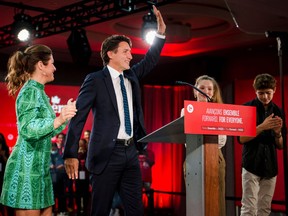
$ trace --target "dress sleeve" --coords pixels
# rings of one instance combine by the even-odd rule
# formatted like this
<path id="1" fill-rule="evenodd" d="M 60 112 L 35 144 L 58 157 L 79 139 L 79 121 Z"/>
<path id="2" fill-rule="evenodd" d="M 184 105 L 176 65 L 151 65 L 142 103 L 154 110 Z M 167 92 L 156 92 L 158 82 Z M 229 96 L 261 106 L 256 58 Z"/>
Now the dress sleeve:
<path id="1" fill-rule="evenodd" d="M 41 92 L 37 91 L 38 90 L 31 88 L 27 88 L 18 98 L 16 104 L 18 127 L 19 133 L 24 139 L 29 140 L 38 140 L 50 135 L 51 137 L 55 133 L 54 128 L 55 113 L 48 107 L 49 103 L 44 101 Z"/>

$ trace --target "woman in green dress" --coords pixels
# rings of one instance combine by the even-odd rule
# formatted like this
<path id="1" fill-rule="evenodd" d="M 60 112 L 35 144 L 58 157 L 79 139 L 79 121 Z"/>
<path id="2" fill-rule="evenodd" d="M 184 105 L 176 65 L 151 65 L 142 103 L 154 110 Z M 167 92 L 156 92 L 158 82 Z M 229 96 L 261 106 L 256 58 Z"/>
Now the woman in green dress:
<path id="1" fill-rule="evenodd" d="M 7 162 L 4 177 L 4 181 L 0 201 L 4 205 L 14 208 L 16 216 L 48 216 L 52 216 L 52 206 L 54 203 L 53 189 L 49 167 L 50 163 L 51 138 L 62 131 L 65 127 L 67 123 L 76 113 L 76 108 L 75 101 L 69 100 L 57 118 L 44 91 L 45 84 L 54 80 L 54 73 L 56 70 L 51 49 L 44 45 L 34 45 L 27 48 L 24 52 L 20 51 L 15 52 L 10 58 L 8 62 L 8 74 L 6 78 L 8 91 L 10 95 L 15 96 L 20 88 L 16 101 L 16 108 L 18 135 L 17 142 Z"/>

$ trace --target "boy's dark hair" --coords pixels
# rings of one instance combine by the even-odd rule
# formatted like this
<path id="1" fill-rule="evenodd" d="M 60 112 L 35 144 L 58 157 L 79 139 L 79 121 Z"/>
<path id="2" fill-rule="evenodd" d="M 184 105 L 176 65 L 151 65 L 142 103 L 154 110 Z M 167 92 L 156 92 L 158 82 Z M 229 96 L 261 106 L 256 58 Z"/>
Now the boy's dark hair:
<path id="1" fill-rule="evenodd" d="M 255 77 L 253 84 L 253 86 L 255 90 L 268 89 L 275 89 L 276 85 L 277 82 L 275 78 L 269 74 L 265 73 L 266 74 L 260 74 Z"/>

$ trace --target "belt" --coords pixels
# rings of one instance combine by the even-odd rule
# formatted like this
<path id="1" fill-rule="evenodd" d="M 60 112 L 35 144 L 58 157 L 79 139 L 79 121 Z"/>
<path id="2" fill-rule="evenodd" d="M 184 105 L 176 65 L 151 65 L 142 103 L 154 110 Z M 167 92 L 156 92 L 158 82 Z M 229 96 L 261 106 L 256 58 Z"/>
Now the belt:
<path id="1" fill-rule="evenodd" d="M 116 139 L 116 143 L 119 144 L 126 146 L 131 146 L 129 145 L 133 144 L 133 138 L 131 138 L 127 140 L 123 139 Z"/>

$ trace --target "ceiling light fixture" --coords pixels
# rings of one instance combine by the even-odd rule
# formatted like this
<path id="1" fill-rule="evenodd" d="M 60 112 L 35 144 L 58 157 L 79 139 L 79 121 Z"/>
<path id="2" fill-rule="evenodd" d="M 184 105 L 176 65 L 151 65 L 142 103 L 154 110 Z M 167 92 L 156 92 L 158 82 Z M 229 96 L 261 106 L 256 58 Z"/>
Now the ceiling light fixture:
<path id="1" fill-rule="evenodd" d="M 84 66 L 88 65 L 92 52 L 88 39 L 86 35 L 86 31 L 85 30 L 81 28 L 82 29 L 74 29 L 72 30 L 70 35 L 67 40 L 67 44 L 74 63 L 78 65 Z"/>
<path id="2" fill-rule="evenodd" d="M 34 32 L 34 28 L 32 22 L 32 17 L 22 12 L 17 14 L 14 17 L 14 21 L 13 25 L 12 30 L 13 35 L 19 40 L 23 42 L 25 41 L 29 41 L 31 39 Z"/>
<path id="3" fill-rule="evenodd" d="M 150 12 L 146 15 L 143 16 L 142 32 L 141 30 L 141 32 L 143 40 L 145 40 L 147 43 L 151 45 L 153 43 L 154 39 L 157 29 L 157 22 L 156 17 L 151 9 Z"/>

